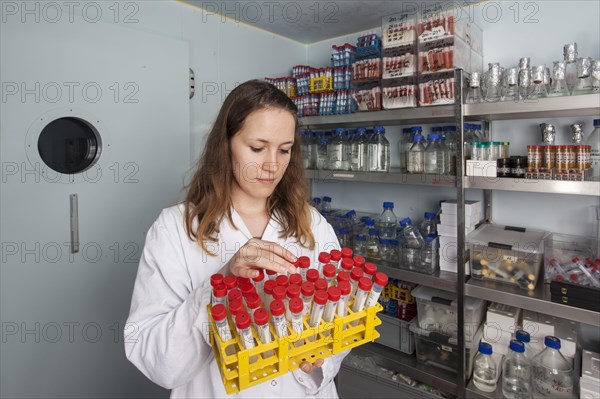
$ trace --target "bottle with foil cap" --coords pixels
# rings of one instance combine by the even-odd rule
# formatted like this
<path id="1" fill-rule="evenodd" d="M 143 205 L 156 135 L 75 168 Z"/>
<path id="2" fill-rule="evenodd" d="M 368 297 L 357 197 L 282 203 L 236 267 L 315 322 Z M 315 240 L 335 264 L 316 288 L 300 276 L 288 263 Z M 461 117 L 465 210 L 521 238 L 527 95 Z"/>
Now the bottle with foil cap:
<path id="1" fill-rule="evenodd" d="M 532 68 L 531 79 L 531 88 L 529 92 L 528 99 L 532 99 L 547 98 L 547 89 L 544 78 L 545 73 L 546 69 L 545 65 L 539 65 Z"/>
<path id="2" fill-rule="evenodd" d="M 531 69 L 529 68 L 519 69 L 518 81 L 519 93 L 519 99 L 522 100 L 528 98 L 530 90 L 531 82 Z"/>
<path id="3" fill-rule="evenodd" d="M 548 123 L 542 123 L 540 124 L 542 139 L 542 143 L 545 145 L 554 145 L 555 141 L 556 132 L 555 128 L 552 124 Z"/>
<path id="4" fill-rule="evenodd" d="M 565 76 L 570 93 L 572 93 L 574 89 L 577 78 L 576 62 L 577 56 L 577 43 L 571 43 L 565 44 L 563 48 L 564 60 L 566 62 L 565 69 Z"/>
<path id="5" fill-rule="evenodd" d="M 566 66 L 566 61 L 554 61 L 553 66 L 551 82 L 550 87 L 547 95 L 552 97 L 569 95 L 569 90 L 565 76 Z"/>
<path id="6" fill-rule="evenodd" d="M 596 93 L 600 92 L 600 59 L 592 61 L 591 73 L 592 79 L 592 90 L 595 94 Z"/>
<path id="7" fill-rule="evenodd" d="M 519 101 L 518 80 L 518 68 L 509 68 L 504 71 L 502 82 L 501 97 L 501 101 Z"/>
<path id="8" fill-rule="evenodd" d="M 487 83 L 484 98 L 486 102 L 496 102 L 500 101 L 501 97 L 500 76 L 501 76 L 500 71 L 501 71 L 499 63 L 489 63 L 489 69 L 487 73 Z"/>
<path id="9" fill-rule="evenodd" d="M 583 128 L 584 124 L 582 123 L 577 123 L 569 125 L 571 130 L 571 137 L 572 143 L 578 145 L 582 145 L 584 142 L 584 135 Z"/>
<path id="10" fill-rule="evenodd" d="M 576 63 L 577 79 L 573 90 L 573 94 L 587 94 L 592 93 L 592 78 L 591 74 L 592 62 L 591 58 L 587 57 L 583 58 L 577 58 Z"/>
<path id="11" fill-rule="evenodd" d="M 478 103 L 482 102 L 481 85 L 481 77 L 479 72 L 472 72 L 469 82 L 469 86 L 466 99 L 466 103 Z"/>

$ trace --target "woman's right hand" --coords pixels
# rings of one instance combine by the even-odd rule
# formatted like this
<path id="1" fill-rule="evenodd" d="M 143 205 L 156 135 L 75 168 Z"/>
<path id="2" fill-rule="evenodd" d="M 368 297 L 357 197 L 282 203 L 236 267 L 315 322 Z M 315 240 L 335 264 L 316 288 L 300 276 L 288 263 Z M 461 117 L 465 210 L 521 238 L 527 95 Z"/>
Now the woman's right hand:
<path id="1" fill-rule="evenodd" d="M 297 259 L 295 255 L 278 244 L 274 242 L 252 238 L 238 250 L 225 266 L 223 272 L 233 274 L 231 275 L 249 278 L 257 277 L 258 273 L 257 269 L 262 269 L 271 270 L 280 273 L 285 273 L 292 274 L 297 272 L 296 268 L 293 264 Z"/>

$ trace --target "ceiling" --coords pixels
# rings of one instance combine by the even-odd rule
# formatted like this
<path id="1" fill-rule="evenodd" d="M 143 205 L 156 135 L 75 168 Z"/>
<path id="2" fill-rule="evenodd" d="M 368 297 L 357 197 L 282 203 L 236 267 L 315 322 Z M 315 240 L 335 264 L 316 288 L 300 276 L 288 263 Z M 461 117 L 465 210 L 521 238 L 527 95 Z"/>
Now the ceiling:
<path id="1" fill-rule="evenodd" d="M 339 1 L 291 0 L 235 1 L 222 1 L 185 0 L 185 2 L 204 9 L 210 13 L 223 15 L 230 19 L 246 23 L 276 34 L 307 44 L 371 29 L 381 26 L 381 17 L 401 12 L 416 12 L 419 6 L 427 2 L 411 0 Z M 459 2 L 450 2 L 456 4 Z"/>

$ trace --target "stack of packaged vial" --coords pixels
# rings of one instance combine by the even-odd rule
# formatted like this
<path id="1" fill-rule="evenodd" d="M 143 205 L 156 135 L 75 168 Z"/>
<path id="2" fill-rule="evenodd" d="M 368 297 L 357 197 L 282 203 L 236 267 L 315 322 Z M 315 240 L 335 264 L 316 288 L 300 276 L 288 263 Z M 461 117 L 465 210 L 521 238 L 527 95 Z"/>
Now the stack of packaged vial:
<path id="1" fill-rule="evenodd" d="M 416 31 L 417 19 L 415 13 L 401 13 L 392 15 L 383 18 L 382 33 L 382 62 L 383 66 L 382 81 L 382 104 L 384 109 L 391 109 L 411 107 L 417 107 L 417 92 L 416 79 L 417 73 L 416 40 Z"/>
<path id="2" fill-rule="evenodd" d="M 457 203 L 455 200 L 443 201 L 441 207 L 440 222 L 437 226 L 440 242 L 440 269 L 444 271 L 457 272 L 457 253 L 458 249 L 457 240 L 457 228 L 458 224 L 457 209 Z M 480 214 L 481 204 L 479 201 L 465 201 L 465 235 L 475 230 L 475 226 L 480 222 L 481 218 Z M 468 259 L 465 265 L 465 273 L 470 274 Z"/>
<path id="3" fill-rule="evenodd" d="M 380 83 L 381 75 L 381 45 L 379 37 L 375 33 L 371 33 L 358 37 L 354 55 L 355 60 L 352 66 L 352 83 L 357 89 L 352 95 L 356 103 L 358 111 L 366 111 L 379 110 L 382 108 L 381 101 L 381 87 Z"/>
<path id="4" fill-rule="evenodd" d="M 258 269 L 259 275 L 251 279 L 217 274 L 211 276 L 212 295 L 211 314 L 223 342 L 236 338 L 240 345 L 230 347 L 240 350 L 253 348 L 257 345 L 270 343 L 275 339 L 284 337 L 293 333 L 300 334 L 306 328 L 314 328 L 323 323 L 333 323 L 334 318 L 343 318 L 349 314 L 349 308 L 353 314 L 376 305 L 382 292 L 389 279 L 384 273 L 378 272 L 375 264 L 367 262 L 361 256 L 354 256 L 350 248 L 328 252 L 321 252 L 315 265 L 311 267 L 310 257 L 302 256 L 296 262 L 298 273 L 289 275 Z"/>
<path id="5" fill-rule="evenodd" d="M 482 30 L 474 24 L 468 22 L 468 18 L 456 18 L 455 16 L 461 14 L 461 10 L 456 10 L 438 3 L 424 6 L 417 30 L 418 36 L 419 103 L 422 106 L 454 103 L 455 86 L 454 73 L 454 68 L 461 68 L 468 73 L 482 71 L 483 64 L 482 49 Z"/>

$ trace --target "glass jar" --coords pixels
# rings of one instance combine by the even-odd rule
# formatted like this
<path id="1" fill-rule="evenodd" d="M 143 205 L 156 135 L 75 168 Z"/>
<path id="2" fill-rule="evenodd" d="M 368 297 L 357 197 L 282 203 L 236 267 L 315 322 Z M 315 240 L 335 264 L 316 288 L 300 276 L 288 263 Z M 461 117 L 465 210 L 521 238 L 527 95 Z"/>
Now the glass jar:
<path id="1" fill-rule="evenodd" d="M 509 147 L 510 143 L 506 141 L 502 143 L 502 145 L 501 152 L 499 158 L 509 158 L 510 156 L 509 151 Z"/>
<path id="2" fill-rule="evenodd" d="M 528 154 L 527 158 L 528 162 L 528 168 L 531 170 L 536 170 L 542 167 L 542 157 L 541 146 L 535 145 L 527 145 Z"/>
<path id="3" fill-rule="evenodd" d="M 573 146 L 575 147 L 576 161 L 575 169 L 576 167 L 578 170 L 582 170 L 586 169 L 587 164 L 586 153 L 587 152 L 586 147 L 588 146 L 582 145 Z"/>
<path id="4" fill-rule="evenodd" d="M 561 171 L 567 170 L 569 166 L 568 164 L 569 160 L 568 151 L 568 146 L 564 145 L 557 145 L 559 146 L 554 146 L 555 148 L 555 167 L 559 170 L 563 170 Z"/>
<path id="5" fill-rule="evenodd" d="M 527 163 L 527 157 L 523 156 L 513 156 L 509 159 L 511 159 L 511 176 L 517 178 L 524 178 L 528 164 Z"/>
<path id="6" fill-rule="evenodd" d="M 511 176 L 511 172 L 510 159 L 508 158 L 501 158 L 497 160 L 497 177 L 509 177 Z"/>
<path id="7" fill-rule="evenodd" d="M 542 163 L 544 168 L 546 168 L 550 170 L 556 167 L 556 146 L 550 145 L 546 145 L 548 146 L 542 146 L 543 159 Z"/>

